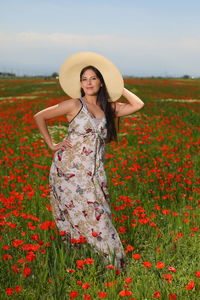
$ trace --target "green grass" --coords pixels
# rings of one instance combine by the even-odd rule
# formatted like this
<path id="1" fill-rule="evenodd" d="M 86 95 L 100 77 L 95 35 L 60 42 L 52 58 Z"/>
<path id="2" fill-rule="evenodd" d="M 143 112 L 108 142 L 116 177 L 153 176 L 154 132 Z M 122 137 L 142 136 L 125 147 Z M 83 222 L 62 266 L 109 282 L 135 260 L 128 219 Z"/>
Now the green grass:
<path id="1" fill-rule="evenodd" d="M 199 102 L 164 102 L 160 99 L 199 99 L 200 86 L 199 80 L 145 79 L 125 79 L 125 87 L 134 92 L 144 101 L 145 105 L 141 110 L 120 120 L 119 144 L 113 142 L 106 147 L 107 157 L 105 165 L 108 181 L 114 225 L 118 231 L 125 249 L 130 245 L 135 248 L 127 253 L 128 266 L 126 274 L 116 274 L 116 270 L 108 269 L 103 266 L 99 257 L 88 244 L 82 245 L 78 248 L 63 243 L 56 227 L 51 225 L 48 230 L 41 229 L 40 225 L 46 221 L 53 221 L 49 200 L 48 174 L 53 154 L 43 141 L 32 117 L 38 111 L 68 98 L 61 90 L 56 80 L 45 81 L 41 79 L 18 79 L 14 80 L 0 80 L 2 91 L 2 97 L 14 97 L 1 100 L 1 202 L 1 256 L 2 260 L 0 274 L 1 281 L 0 290 L 0 299 L 51 300 L 76 299 L 70 296 L 71 291 L 78 291 L 77 299 L 99 299 L 98 292 L 107 292 L 105 299 L 111 300 L 126 299 L 146 300 L 155 299 L 157 290 L 161 294 L 160 299 L 170 299 L 169 294 L 176 294 L 177 298 L 183 300 L 199 300 L 200 282 L 199 276 L 200 266 L 199 242 L 200 172 L 199 147 L 200 143 L 199 110 Z M 55 141 L 61 140 L 67 133 L 67 121 L 64 116 L 48 122 L 48 128 Z M 94 259 L 93 264 L 84 264 L 83 269 L 78 269 L 77 262 L 88 258 Z M 25 244 L 38 246 L 36 251 L 22 250 Z M 132 291 L 132 295 L 121 297 L 119 293 L 124 290 Z M 24 241 L 17 248 L 12 244 L 15 239 Z M 170 282 L 163 278 L 163 274 L 169 274 L 173 277 Z M 193 289 L 186 289 L 188 282 L 195 282 Z M 23 271 L 29 267 L 32 271 L 25 277 Z M 14 289 L 12 296 L 6 293 L 7 288 Z M 156 264 L 160 261 L 164 263 L 163 268 L 159 269 Z M 144 261 L 152 264 L 148 269 L 143 266 Z M 16 286 L 23 287 L 19 293 L 14 290 Z M 134 259 L 133 254 L 141 254 L 140 259 Z M 129 284 L 125 282 L 125 278 L 133 278 Z M 31 95 L 38 96 L 33 99 L 26 97 Z M 170 267 L 174 267 L 176 272 L 171 271 Z M 10 249 L 3 249 L 8 245 Z"/>

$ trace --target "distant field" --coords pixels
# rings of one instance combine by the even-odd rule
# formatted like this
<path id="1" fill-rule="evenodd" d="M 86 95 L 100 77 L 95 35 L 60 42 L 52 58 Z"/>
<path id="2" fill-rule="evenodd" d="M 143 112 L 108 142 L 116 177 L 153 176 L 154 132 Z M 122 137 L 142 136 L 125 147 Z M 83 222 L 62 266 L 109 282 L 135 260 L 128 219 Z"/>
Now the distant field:
<path id="1" fill-rule="evenodd" d="M 146 105 L 135 114 L 120 118 L 119 141 L 110 143 L 107 147 L 105 168 L 107 173 L 113 216 L 113 220 L 124 246 L 128 260 L 127 274 L 119 273 L 111 265 L 105 268 L 100 264 L 99 258 L 87 244 L 79 249 L 71 250 L 64 245 L 53 220 L 49 197 L 48 175 L 53 155 L 44 142 L 33 119 L 33 115 L 40 110 L 69 98 L 61 89 L 57 79 L 0 79 L 1 135 L 1 218 L 0 223 L 1 233 L 0 238 L 1 244 L 0 299 L 51 300 L 79 299 L 88 300 L 104 299 L 113 300 L 123 299 L 146 300 L 159 298 L 165 300 L 200 300 L 200 253 L 199 249 L 200 197 L 200 80 L 176 79 L 125 78 L 125 87 L 141 98 Z M 48 129 L 57 143 L 67 134 L 67 119 L 63 116 L 59 118 L 48 120 Z M 122 97 L 119 101 L 125 101 Z"/>

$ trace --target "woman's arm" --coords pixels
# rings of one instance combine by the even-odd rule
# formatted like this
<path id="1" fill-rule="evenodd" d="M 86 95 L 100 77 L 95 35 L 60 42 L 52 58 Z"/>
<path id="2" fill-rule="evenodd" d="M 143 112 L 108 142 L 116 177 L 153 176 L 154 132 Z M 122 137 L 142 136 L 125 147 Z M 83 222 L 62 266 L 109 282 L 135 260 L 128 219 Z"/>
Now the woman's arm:
<path id="1" fill-rule="evenodd" d="M 53 142 L 48 130 L 46 123 L 46 120 L 52 118 L 60 116 L 65 115 L 72 112 L 74 109 L 76 105 L 78 100 L 77 101 L 72 99 L 63 102 L 47 108 L 37 113 L 33 116 L 36 123 L 39 129 L 39 130 L 48 146 L 52 151 L 55 151 L 59 149 L 65 149 L 65 146 L 71 146 L 71 145 L 68 139 L 57 144 Z"/>
<path id="2" fill-rule="evenodd" d="M 144 105 L 144 102 L 138 97 L 136 95 L 125 88 L 124 89 L 122 95 L 127 99 L 129 103 L 116 102 L 115 105 L 116 105 L 115 112 L 116 117 L 119 117 L 128 115 L 132 114 L 137 111 L 141 109 Z"/>

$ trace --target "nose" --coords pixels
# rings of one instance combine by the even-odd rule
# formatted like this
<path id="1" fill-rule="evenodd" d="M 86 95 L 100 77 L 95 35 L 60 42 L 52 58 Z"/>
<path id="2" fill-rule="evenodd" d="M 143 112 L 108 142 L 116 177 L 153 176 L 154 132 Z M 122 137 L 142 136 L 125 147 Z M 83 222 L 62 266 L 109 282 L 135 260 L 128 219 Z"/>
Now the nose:
<path id="1" fill-rule="evenodd" d="M 90 83 L 92 79 L 88 78 L 90 79 L 87 79 L 87 83 Z"/>

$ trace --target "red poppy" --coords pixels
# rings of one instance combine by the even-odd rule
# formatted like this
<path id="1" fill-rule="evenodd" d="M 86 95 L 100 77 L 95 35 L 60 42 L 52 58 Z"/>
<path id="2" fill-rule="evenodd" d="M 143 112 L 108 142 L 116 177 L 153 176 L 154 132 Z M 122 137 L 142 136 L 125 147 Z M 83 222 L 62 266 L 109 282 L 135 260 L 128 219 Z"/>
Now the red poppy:
<path id="1" fill-rule="evenodd" d="M 78 296 L 78 292 L 76 291 L 72 291 L 69 293 L 70 297 L 75 298 Z"/>
<path id="2" fill-rule="evenodd" d="M 15 289 L 17 293 L 20 293 L 22 291 L 22 287 L 20 286 L 16 286 Z"/>
<path id="3" fill-rule="evenodd" d="M 86 283 L 82 285 L 82 289 L 88 289 L 90 286 L 90 284 L 88 283 Z"/>
<path id="4" fill-rule="evenodd" d="M 199 228 L 197 227 L 193 227 L 189 229 L 193 231 L 195 232 L 198 232 Z"/>
<path id="5" fill-rule="evenodd" d="M 126 253 L 127 253 L 134 250 L 136 248 L 130 245 L 127 245 L 125 252 Z"/>
<path id="6" fill-rule="evenodd" d="M 152 263 L 148 262 L 149 261 L 144 261 L 143 263 L 144 267 L 148 268 L 152 266 Z"/>
<path id="7" fill-rule="evenodd" d="M 100 291 L 98 293 L 98 297 L 102 299 L 102 298 L 106 298 L 108 293 Z"/>
<path id="8" fill-rule="evenodd" d="M 196 277 L 200 277 L 200 271 L 196 271 L 195 275 Z"/>
<path id="9" fill-rule="evenodd" d="M 195 286 L 195 281 L 190 281 L 185 288 L 186 290 L 190 290 L 194 288 Z"/>
<path id="10" fill-rule="evenodd" d="M 85 262 L 83 261 L 85 260 L 77 260 L 76 262 L 78 270 L 79 269 L 83 269 L 83 266 Z"/>
<path id="11" fill-rule="evenodd" d="M 84 294 L 83 296 L 83 300 L 91 300 L 92 299 L 90 295 L 88 294 Z"/>
<path id="12" fill-rule="evenodd" d="M 106 287 L 113 287 L 115 285 L 116 281 L 115 279 L 115 281 L 111 281 L 107 283 L 104 283 Z"/>
<path id="13" fill-rule="evenodd" d="M 14 292 L 13 288 L 8 288 L 5 290 L 7 295 L 12 295 Z"/>
<path id="14" fill-rule="evenodd" d="M 115 269 L 115 266 L 114 266 L 110 264 L 111 265 L 107 265 L 106 268 L 111 269 Z"/>
<path id="15" fill-rule="evenodd" d="M 11 266 L 12 272 L 15 273 L 19 273 L 20 270 L 17 264 L 13 264 L 15 265 Z"/>
<path id="16" fill-rule="evenodd" d="M 3 250 L 7 250 L 11 247 L 9 245 L 5 245 L 1 248 L 5 249 Z"/>
<path id="17" fill-rule="evenodd" d="M 55 227 L 55 222 L 48 221 L 44 221 L 43 223 L 39 225 L 40 228 L 44 230 L 48 230 Z"/>
<path id="18" fill-rule="evenodd" d="M 153 294 L 153 298 L 160 298 L 161 296 L 161 295 L 160 291 L 155 291 Z"/>
<path id="19" fill-rule="evenodd" d="M 128 277 L 130 278 L 126 278 L 123 280 L 127 283 L 131 283 L 132 282 L 132 278 Z"/>
<path id="20" fill-rule="evenodd" d="M 24 277 L 28 277 L 30 275 L 31 271 L 31 269 L 29 268 L 24 268 L 23 272 L 24 276 Z"/>
<path id="21" fill-rule="evenodd" d="M 169 284 L 173 278 L 174 277 L 170 274 L 162 274 L 162 278 L 166 279 L 168 282 Z"/>
<path id="22" fill-rule="evenodd" d="M 15 247 L 17 247 L 23 244 L 25 242 L 23 240 L 15 239 L 12 241 L 12 245 Z"/>
<path id="23" fill-rule="evenodd" d="M 123 290 L 119 292 L 119 295 L 122 296 L 131 296 L 133 293 L 131 291 L 125 290 Z"/>
<path id="24" fill-rule="evenodd" d="M 158 261 L 156 265 L 157 268 L 160 269 L 161 269 L 165 267 L 165 265 L 162 261 Z"/>
<path id="25" fill-rule="evenodd" d="M 169 299 L 170 300 L 176 300 L 177 298 L 176 294 L 170 294 L 168 295 Z"/>
<path id="26" fill-rule="evenodd" d="M 93 264 L 94 263 L 94 259 L 89 258 L 85 258 L 87 259 L 84 259 L 84 263 L 87 264 Z"/>
<path id="27" fill-rule="evenodd" d="M 3 255 L 3 260 L 6 260 L 4 261 L 9 260 L 14 258 L 10 255 L 8 254 L 4 254 L 6 255 Z"/>
<path id="28" fill-rule="evenodd" d="M 26 256 L 26 260 L 29 261 L 33 261 L 35 259 L 36 255 L 35 256 L 34 252 L 30 251 Z"/>
<path id="29" fill-rule="evenodd" d="M 75 270 L 73 269 L 66 269 L 66 272 L 71 273 L 71 274 L 75 272 Z"/>
<path id="30" fill-rule="evenodd" d="M 141 257 L 141 255 L 139 254 L 133 254 L 132 257 L 136 260 L 140 259 Z"/>
<path id="31" fill-rule="evenodd" d="M 172 272 L 176 272 L 177 270 L 173 267 L 168 267 L 168 270 Z"/>

